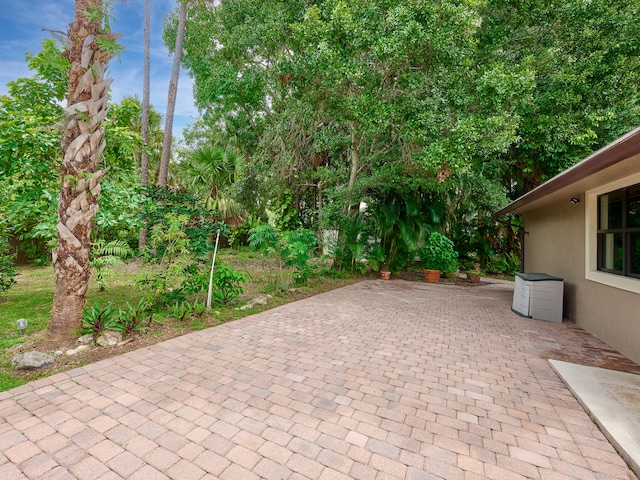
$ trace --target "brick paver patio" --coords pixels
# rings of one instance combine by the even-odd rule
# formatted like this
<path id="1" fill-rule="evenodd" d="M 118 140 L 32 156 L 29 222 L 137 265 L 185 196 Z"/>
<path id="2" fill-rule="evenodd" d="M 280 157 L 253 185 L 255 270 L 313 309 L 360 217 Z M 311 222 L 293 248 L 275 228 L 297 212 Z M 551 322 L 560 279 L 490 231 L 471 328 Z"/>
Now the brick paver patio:
<path id="1" fill-rule="evenodd" d="M 575 326 L 523 319 L 510 312 L 511 285 L 493 284 L 474 288 L 381 280 L 363 282 L 236 321 L 38 381 L 0 395 L 0 479 L 128 479 L 139 480 L 364 479 L 450 480 L 497 479 L 632 479 L 636 478 L 546 362 L 549 357 L 572 361 L 572 355 L 594 363 L 616 361 L 616 354 Z"/>

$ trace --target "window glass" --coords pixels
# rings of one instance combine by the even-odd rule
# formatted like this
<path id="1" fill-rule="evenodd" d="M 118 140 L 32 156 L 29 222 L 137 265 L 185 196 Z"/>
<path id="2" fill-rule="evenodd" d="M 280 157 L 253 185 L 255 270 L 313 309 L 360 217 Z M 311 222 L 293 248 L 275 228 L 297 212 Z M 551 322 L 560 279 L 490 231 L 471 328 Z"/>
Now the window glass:
<path id="1" fill-rule="evenodd" d="M 632 233 L 631 236 L 631 262 L 630 273 L 636 275 L 640 275 L 640 233 Z"/>
<path id="2" fill-rule="evenodd" d="M 632 228 L 636 227 L 640 227 L 640 185 L 637 185 L 629 189 L 628 194 L 628 206 L 627 210 L 628 220 L 627 227 Z"/>
<path id="3" fill-rule="evenodd" d="M 623 267 L 623 235 L 620 233 L 607 233 L 602 235 L 601 242 L 602 266 L 604 268 L 610 270 L 622 271 Z"/>
<path id="4" fill-rule="evenodd" d="M 599 229 L 615 229 L 622 228 L 623 210 L 623 191 L 616 191 L 600 197 L 599 225 Z"/>
<path id="5" fill-rule="evenodd" d="M 640 278 L 640 183 L 598 197 L 598 234 L 597 238 L 598 258 L 597 268 L 612 273 Z"/>

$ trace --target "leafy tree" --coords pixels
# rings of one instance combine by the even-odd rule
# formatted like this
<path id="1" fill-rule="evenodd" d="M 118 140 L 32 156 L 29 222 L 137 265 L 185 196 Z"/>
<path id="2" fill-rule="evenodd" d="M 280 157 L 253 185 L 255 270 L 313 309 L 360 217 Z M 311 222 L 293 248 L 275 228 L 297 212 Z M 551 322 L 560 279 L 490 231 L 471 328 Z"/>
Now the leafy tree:
<path id="1" fill-rule="evenodd" d="M 638 2 L 571 0 L 560 5 L 541 2 L 492 0 L 427 2 L 371 0 L 272 1 L 242 0 L 191 7 L 183 61 L 194 77 L 196 100 L 202 112 L 202 122 L 234 139 L 247 155 L 247 164 L 237 186 L 241 198 L 253 200 L 256 216 L 284 202 L 294 207 L 301 220 L 340 230 L 339 246 L 353 250 L 342 256 L 348 264 L 368 247 L 356 240 L 364 230 L 382 239 L 384 211 L 404 212 L 375 255 L 387 259 L 394 249 L 409 259 L 409 252 L 426 230 L 441 230 L 451 237 L 464 256 L 474 254 L 466 243 L 486 257 L 492 254 L 498 229 L 488 214 L 506 201 L 505 192 L 514 195 L 530 189 L 638 123 L 638 22 Z M 372 207 L 368 215 L 356 213 L 362 200 Z"/>
<path id="2" fill-rule="evenodd" d="M 311 5 L 306 2 L 262 2 L 246 0 L 238 2 L 224 2 L 216 8 L 196 8 L 185 43 L 185 62 L 195 77 L 197 102 L 211 118 L 222 118 L 228 132 L 241 133 L 248 143 L 250 131 L 258 136 L 252 164 L 264 164 L 267 168 L 250 168 L 261 176 L 255 180 L 270 183 L 272 193 L 294 192 L 297 211 L 314 210 L 340 198 L 347 214 L 367 195 L 368 204 L 407 195 L 404 191 L 393 194 L 385 184 L 389 170 L 406 177 L 445 180 L 453 173 L 470 171 L 475 157 L 505 152 L 515 139 L 519 118 L 514 112 L 517 100 L 527 97 L 533 74 L 524 66 L 507 70 L 501 62 L 479 61 L 475 35 L 482 23 L 481 2 L 425 2 L 347 1 L 327 0 Z M 203 44 L 202 31 L 215 32 L 214 49 Z M 243 130 L 238 130 L 240 116 L 247 121 Z M 424 181 L 421 190 L 435 183 Z M 281 189 L 272 188 L 279 183 L 286 185 Z M 310 189 L 312 197 L 303 196 Z"/>
<path id="3" fill-rule="evenodd" d="M 551 2 L 488 0 L 483 11 L 483 24 L 478 36 L 482 57 L 491 62 L 501 62 L 507 69 L 527 67 L 535 74 L 531 98 L 517 103 L 516 113 L 521 119 L 517 131 L 519 139 L 508 151 L 494 159 L 506 168 L 505 182 L 513 189 L 512 194 L 517 196 L 537 186 L 543 181 L 559 173 L 640 123 L 640 106 L 638 102 L 640 85 L 640 47 L 637 41 L 640 31 L 637 19 L 640 14 L 640 5 L 637 1 L 609 0 Z"/>
<path id="4" fill-rule="evenodd" d="M 0 203 L 0 214 L 6 217 L 8 235 L 15 236 L 21 243 L 21 250 L 33 259 L 46 260 L 51 240 L 55 237 L 55 202 L 59 181 L 57 171 L 60 160 L 60 121 L 63 113 L 59 103 L 64 97 L 65 88 L 64 77 L 68 63 L 61 56 L 59 47 L 51 40 L 45 40 L 42 44 L 42 49 L 37 55 L 27 54 L 28 67 L 35 73 L 29 78 L 21 78 L 8 84 L 8 93 L 0 98 L 0 189 L 3 193 Z"/>

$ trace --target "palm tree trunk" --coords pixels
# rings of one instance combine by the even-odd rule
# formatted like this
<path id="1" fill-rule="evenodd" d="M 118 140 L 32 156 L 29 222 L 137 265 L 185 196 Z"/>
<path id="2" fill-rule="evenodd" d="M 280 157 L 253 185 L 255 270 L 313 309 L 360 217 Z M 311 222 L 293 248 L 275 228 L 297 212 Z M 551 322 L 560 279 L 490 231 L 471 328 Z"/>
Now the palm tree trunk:
<path id="1" fill-rule="evenodd" d="M 144 56 L 143 79 L 142 119 L 141 134 L 143 142 L 143 149 L 141 159 L 141 185 L 146 188 L 149 183 L 149 158 L 147 149 L 149 140 L 149 116 L 150 94 L 150 0 L 144 0 Z M 147 241 L 147 232 L 146 219 L 143 219 L 144 223 L 140 230 L 139 239 L 139 249 L 145 248 Z M 144 206 L 143 208 L 143 216 L 144 214 Z"/>
<path id="2" fill-rule="evenodd" d="M 67 123 L 62 136 L 61 190 L 58 207 L 58 243 L 53 255 L 56 284 L 52 309 L 46 335 L 48 341 L 58 343 L 71 337 L 80 326 L 90 274 L 89 262 L 91 222 L 98 209 L 98 198 L 100 191 L 100 181 L 108 169 L 99 170 L 98 165 L 104 146 L 102 124 L 107 113 L 108 89 L 111 80 L 103 78 L 109 60 L 115 52 L 107 52 L 101 49 L 95 38 L 113 40 L 118 37 L 102 31 L 102 0 L 76 0 L 74 19 L 67 32 L 71 47 L 63 53 L 70 61 L 66 114 Z"/>
<path id="3" fill-rule="evenodd" d="M 165 120 L 165 125 L 159 176 L 158 181 L 158 186 L 167 186 L 168 170 L 171 151 L 172 133 L 173 119 L 175 108 L 180 68 L 186 25 L 187 8 L 185 3 L 179 3 L 179 16 L 177 33 L 172 72 L 169 85 L 167 110 Z"/>

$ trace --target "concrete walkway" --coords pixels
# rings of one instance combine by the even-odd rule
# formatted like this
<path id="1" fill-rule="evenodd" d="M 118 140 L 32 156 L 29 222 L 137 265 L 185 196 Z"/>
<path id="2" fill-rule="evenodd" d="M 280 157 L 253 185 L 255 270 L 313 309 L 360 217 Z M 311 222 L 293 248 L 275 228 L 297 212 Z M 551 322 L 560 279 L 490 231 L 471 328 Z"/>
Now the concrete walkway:
<path id="1" fill-rule="evenodd" d="M 377 280 L 364 282 L 54 376 L 0 394 L 0 479 L 127 479 L 140 480 L 363 479 L 452 480 L 497 479 L 583 480 L 636 478 L 546 361 L 550 358 L 579 363 L 585 359 L 593 364 L 625 360 L 575 326 L 521 318 L 510 311 L 512 286 L 496 284 L 471 288 L 410 282 Z"/>

